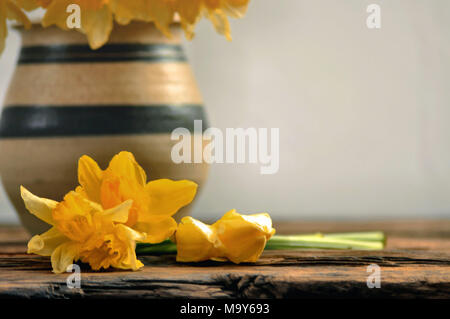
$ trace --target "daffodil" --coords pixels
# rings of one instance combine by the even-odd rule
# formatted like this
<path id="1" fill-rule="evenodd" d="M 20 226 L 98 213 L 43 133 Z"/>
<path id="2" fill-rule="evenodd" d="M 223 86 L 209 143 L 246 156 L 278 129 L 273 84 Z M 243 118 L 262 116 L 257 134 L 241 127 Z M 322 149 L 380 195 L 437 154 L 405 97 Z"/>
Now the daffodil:
<path id="1" fill-rule="evenodd" d="M 178 16 L 188 38 L 191 39 L 194 34 L 194 27 L 201 17 L 207 17 L 213 24 L 218 33 L 225 35 L 227 39 L 231 40 L 231 32 L 228 17 L 236 18 L 240 18 L 244 16 L 250 0 L 146 0 L 137 0 L 133 1 L 125 0 L 109 0 L 109 4 L 117 22 L 123 24 L 128 24 L 131 20 L 153 21 L 158 28 L 166 35 L 170 37 L 170 26 Z"/>
<path id="2" fill-rule="evenodd" d="M 194 199 L 197 189 L 197 184 L 191 181 L 185 180 L 175 181 L 167 179 L 161 179 L 148 182 L 146 174 L 142 167 L 137 163 L 132 153 L 126 152 L 121 152 L 114 156 L 106 170 L 101 170 L 97 163 L 90 157 L 84 156 L 79 159 L 78 176 L 80 186 L 76 189 L 77 193 L 98 204 L 105 209 L 109 209 L 118 205 L 129 199 L 134 200 L 125 224 L 139 232 L 146 233 L 145 243 L 158 243 L 170 237 L 176 230 L 177 224 L 172 217 L 180 208 L 189 204 Z"/>
<path id="3" fill-rule="evenodd" d="M 124 224 L 128 218 L 128 214 L 133 204 L 131 200 L 125 201 L 115 207 L 105 210 L 98 204 L 90 201 L 80 194 L 72 191 L 65 196 L 63 201 L 59 203 L 55 201 L 35 196 L 23 187 L 21 187 L 21 194 L 27 209 L 37 217 L 52 226 L 46 233 L 32 237 L 28 244 L 28 252 L 44 256 L 51 256 L 52 269 L 56 273 L 65 272 L 68 266 L 79 260 L 90 265 L 93 270 L 106 269 L 110 267 L 121 269 L 137 270 L 144 265 L 137 259 L 135 252 L 136 242 L 144 240 L 146 235 L 132 229 Z"/>
<path id="4" fill-rule="evenodd" d="M 16 0 L 0 0 L 0 54 L 4 49 L 5 45 L 5 41 L 8 34 L 7 24 L 7 20 L 14 20 L 19 22 L 23 24 L 27 29 L 31 27 L 31 23 L 27 17 L 24 13 Z M 21 0 L 24 1 L 32 1 L 30 0 Z"/>
<path id="5" fill-rule="evenodd" d="M 179 20 L 189 40 L 193 37 L 196 23 L 203 17 L 209 18 L 218 32 L 231 41 L 231 33 L 228 18 L 240 18 L 244 16 L 250 0 L 132 0 L 5 0 L 0 0 L 0 54 L 3 49 L 7 32 L 6 19 L 12 19 L 21 22 L 28 28 L 31 24 L 22 9 L 28 11 L 41 7 L 46 9 L 42 22 L 43 27 L 55 25 L 64 30 L 68 30 L 67 19 L 71 13 L 67 12 L 67 8 L 73 4 L 78 5 L 81 10 L 81 32 L 85 34 L 92 49 L 98 49 L 108 41 L 115 20 L 119 24 L 125 25 L 134 20 L 154 23 L 158 29 L 167 36 L 171 38 L 170 26 L 174 21 Z"/>
<path id="6" fill-rule="evenodd" d="M 80 31 L 86 34 L 90 45 L 92 49 L 96 49 L 102 46 L 106 43 L 113 28 L 113 16 L 109 6 L 107 5 L 110 0 L 52 0 L 47 6 L 45 14 L 42 21 L 42 25 L 45 27 L 52 25 L 57 25 L 60 29 L 68 30 L 67 21 L 68 16 L 67 9 L 69 5 L 74 4 L 78 5 L 81 10 L 81 27 Z"/>
<path id="7" fill-rule="evenodd" d="M 247 7 L 250 0 L 194 0 L 190 1 L 180 0 L 175 0 L 175 11 L 179 14 L 182 25 L 188 38 L 192 38 L 194 33 L 193 32 L 195 25 L 202 16 L 206 16 L 213 24 L 217 32 L 225 36 L 229 40 L 231 40 L 231 32 L 228 17 L 236 18 L 240 18 L 244 16 L 247 10 Z"/>
<path id="8" fill-rule="evenodd" d="M 176 233 L 177 261 L 184 262 L 195 262 L 207 260 L 211 260 L 224 261 L 228 260 L 234 263 L 249 262 L 254 262 L 258 260 L 264 249 L 268 240 L 274 235 L 275 230 L 272 226 L 272 221 L 268 213 L 264 213 L 249 215 L 241 215 L 232 209 L 213 225 L 208 225 L 191 217 L 184 217 L 179 225 Z"/>
<path id="9" fill-rule="evenodd" d="M 157 28 L 167 36 L 171 37 L 170 26 L 179 16 L 181 24 L 190 40 L 194 34 L 194 27 L 201 17 L 207 17 L 213 24 L 218 33 L 225 35 L 227 39 L 231 40 L 231 32 L 228 17 L 237 18 L 243 18 L 250 0 L 132 0 L 35 0 L 42 6 L 48 8 L 42 22 L 43 26 L 56 25 L 67 31 L 67 5 L 76 4 L 80 6 L 82 27 L 81 31 L 87 35 L 90 44 L 93 49 L 97 49 L 106 43 L 113 28 L 113 20 L 124 26 L 134 20 L 149 22 L 154 22 Z M 21 1 L 33 2 L 33 0 L 23 0 Z"/>

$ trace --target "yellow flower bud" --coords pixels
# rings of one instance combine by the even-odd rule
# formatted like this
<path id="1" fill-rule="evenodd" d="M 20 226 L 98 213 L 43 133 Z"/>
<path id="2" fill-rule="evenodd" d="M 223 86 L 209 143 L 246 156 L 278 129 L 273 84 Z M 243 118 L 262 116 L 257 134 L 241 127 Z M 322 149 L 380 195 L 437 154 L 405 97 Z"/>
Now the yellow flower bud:
<path id="1" fill-rule="evenodd" d="M 195 262 L 209 260 L 223 261 L 228 260 L 237 264 L 243 262 L 256 262 L 263 251 L 267 242 L 274 234 L 275 230 L 272 226 L 272 221 L 268 213 L 264 213 L 249 215 L 241 215 L 232 209 L 213 225 L 207 225 L 191 217 L 187 217 L 183 218 L 176 233 L 177 253 L 177 261 L 186 262 Z"/>

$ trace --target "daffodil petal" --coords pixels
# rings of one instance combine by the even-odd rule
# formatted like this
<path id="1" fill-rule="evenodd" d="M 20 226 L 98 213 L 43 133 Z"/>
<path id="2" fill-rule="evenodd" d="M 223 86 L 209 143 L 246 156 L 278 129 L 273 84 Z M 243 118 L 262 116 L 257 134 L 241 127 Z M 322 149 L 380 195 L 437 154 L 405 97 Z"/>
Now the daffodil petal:
<path id="1" fill-rule="evenodd" d="M 25 187 L 21 186 L 20 188 L 21 192 L 21 196 L 24 201 L 25 206 L 30 213 L 34 215 L 38 218 L 50 225 L 54 225 L 54 220 L 52 216 L 52 212 L 54 208 L 58 205 L 58 202 L 48 199 L 38 197 L 29 192 Z"/>
<path id="2" fill-rule="evenodd" d="M 126 0 L 111 0 L 109 3 L 111 9 L 114 14 L 115 20 L 120 24 L 126 25 L 132 20 L 151 21 L 151 16 L 147 7 L 147 0 L 132 0 L 134 1 Z"/>
<path id="3" fill-rule="evenodd" d="M 247 221 L 247 225 L 251 225 L 251 227 L 259 227 L 261 231 L 266 233 L 269 239 L 275 233 L 275 229 L 272 226 L 272 221 L 270 215 L 266 213 L 262 213 L 246 215 L 242 215 L 238 213 L 233 209 L 226 213 L 219 221 L 222 222 L 229 220 L 233 221 L 242 219 Z"/>
<path id="4" fill-rule="evenodd" d="M 128 200 L 117 206 L 107 210 L 102 211 L 101 213 L 104 218 L 113 222 L 124 223 L 126 223 L 128 219 L 130 207 L 131 209 L 133 202 L 132 200 Z"/>
<path id="5" fill-rule="evenodd" d="M 99 203 L 101 202 L 100 192 L 101 184 L 103 176 L 103 172 L 98 165 L 93 159 L 86 155 L 84 155 L 79 159 L 78 166 L 78 179 L 81 186 L 88 198 L 93 201 Z"/>
<path id="6" fill-rule="evenodd" d="M 54 250 L 59 246 L 64 243 L 70 240 L 60 232 L 56 227 L 52 227 L 51 229 L 44 233 L 40 235 L 36 235 L 32 237 L 28 243 L 28 249 L 27 253 L 30 254 L 34 253 L 43 256 L 51 256 Z"/>
<path id="7" fill-rule="evenodd" d="M 6 19 L 14 20 L 23 24 L 26 30 L 31 27 L 31 23 L 20 7 L 18 5 L 16 2 L 8 0 L 2 0 L 0 3 L 0 54 L 4 50 L 6 38 L 8 34 L 7 25 Z"/>
<path id="8" fill-rule="evenodd" d="M 56 25 L 60 28 L 64 30 L 68 30 L 67 21 L 68 14 L 66 12 L 68 6 L 75 2 L 72 0 L 60 0 L 56 1 L 52 1 L 47 8 L 44 16 L 42 20 L 42 27 L 48 27 L 52 25 Z"/>
<path id="9" fill-rule="evenodd" d="M 172 35 L 170 29 L 170 25 L 173 21 L 174 16 L 175 12 L 173 6 L 169 1 L 153 0 L 147 0 L 147 9 L 153 20 L 157 28 L 165 35 L 170 38 Z"/>
<path id="10" fill-rule="evenodd" d="M 7 21 L 7 15 L 6 17 L 7 12 L 6 3 L 5 1 L 0 1 L 0 53 L 2 53 L 4 49 L 5 45 L 6 38 L 8 34 L 7 24 L 6 19 Z"/>
<path id="11" fill-rule="evenodd" d="M 187 24 L 195 24 L 200 16 L 203 4 L 203 0 L 194 0 L 186 1 L 180 0 L 182 1 L 177 1 L 176 5 L 176 9 L 181 18 L 185 20 Z"/>
<path id="12" fill-rule="evenodd" d="M 145 222 L 137 222 L 133 228 L 140 232 L 145 233 L 147 235 L 144 242 L 149 243 L 159 243 L 167 239 L 174 234 L 177 229 L 177 223 L 172 217 L 168 217 L 161 220 L 157 220 Z"/>
<path id="13" fill-rule="evenodd" d="M 141 233 L 130 228 L 122 224 L 116 226 L 118 230 L 118 235 L 121 240 L 127 245 L 127 254 L 126 258 L 122 258 L 119 263 L 111 265 L 116 268 L 123 269 L 128 269 L 137 270 L 144 266 L 137 258 L 135 251 L 137 241 L 141 242 L 145 240 L 146 235 L 145 233 Z"/>
<path id="14" fill-rule="evenodd" d="M 212 22 L 215 29 L 218 33 L 225 36 L 227 40 L 231 41 L 232 39 L 231 34 L 231 30 L 227 15 L 219 9 L 218 10 L 208 11 L 208 16 L 211 21 Z"/>
<path id="15" fill-rule="evenodd" d="M 177 255 L 176 259 L 180 262 L 196 262 L 203 261 L 215 258 L 216 251 L 214 250 L 215 234 L 211 226 L 205 224 L 191 217 L 184 217 L 179 225 L 176 233 Z"/>
<path id="16" fill-rule="evenodd" d="M 218 238 L 225 252 L 225 256 L 234 263 L 247 262 L 256 262 L 264 249 L 268 239 L 273 235 L 274 231 L 271 226 L 271 221 L 269 216 L 264 214 L 248 215 L 246 216 L 238 214 L 234 209 L 226 214 L 217 222 L 212 226 L 216 229 Z"/>
<path id="17" fill-rule="evenodd" d="M 23 8 L 24 10 L 29 11 L 33 10 L 39 7 L 40 5 L 38 1 L 36 0 L 15 0 L 15 1 L 19 7 Z"/>
<path id="18" fill-rule="evenodd" d="M 106 175 L 111 176 L 128 179 L 137 183 L 140 185 L 145 186 L 147 178 L 146 174 L 142 167 L 137 163 L 133 154 L 129 152 L 122 151 L 118 154 L 114 156 L 109 165 L 105 173 Z"/>
<path id="19" fill-rule="evenodd" d="M 105 0 L 91 0 L 87 1 L 75 0 L 60 0 L 56 1 L 52 1 L 48 6 L 42 21 L 42 25 L 45 27 L 52 25 L 56 25 L 63 30 L 68 30 L 67 21 L 68 14 L 65 9 L 71 4 L 78 4 L 81 8 L 81 31 L 87 35 L 88 41 L 92 49 L 97 49 L 106 43 L 113 28 L 113 15 Z"/>
<path id="20" fill-rule="evenodd" d="M 71 242 L 67 242 L 58 246 L 53 252 L 51 256 L 51 261 L 54 274 L 55 273 L 61 273 L 66 272 L 68 266 L 74 263 L 74 261 L 78 259 L 79 249 L 78 244 Z"/>
<path id="21" fill-rule="evenodd" d="M 126 239 L 138 242 L 141 242 L 145 240 L 146 236 L 146 234 L 142 232 L 137 231 L 127 226 L 122 224 L 118 224 L 117 226 L 120 230 L 122 234 L 124 234 L 125 237 L 122 239 Z"/>
<path id="22" fill-rule="evenodd" d="M 104 45 L 108 40 L 111 32 L 113 28 L 113 15 L 108 5 L 105 5 L 99 9 L 93 10 L 84 10 L 81 17 L 82 25 L 82 29 L 87 36 L 90 45 L 92 49 L 97 49 Z"/>
<path id="23" fill-rule="evenodd" d="M 73 241 L 81 242 L 84 241 L 97 231 L 96 226 L 95 228 L 93 217 L 95 213 L 99 213 L 97 209 L 101 209 L 100 205 L 91 202 L 78 193 L 72 191 L 66 194 L 63 201 L 57 204 L 52 213 L 55 225 L 62 233 Z"/>
<path id="24" fill-rule="evenodd" d="M 229 16 L 233 18 L 241 18 L 246 14 L 248 6 L 249 0 L 225 0 L 224 3 L 224 7 L 223 9 L 225 13 Z"/>
<path id="25" fill-rule="evenodd" d="M 167 179 L 161 179 L 149 182 L 146 186 L 146 191 L 150 197 L 150 201 L 147 213 L 145 214 L 140 214 L 138 221 L 146 221 L 159 215 L 170 216 L 174 215 L 179 209 L 191 203 L 195 196 L 197 191 L 197 184 L 188 180 L 175 181 Z"/>
<path id="26" fill-rule="evenodd" d="M 14 20 L 23 24 L 25 28 L 25 29 L 29 29 L 31 27 L 31 23 L 27 16 L 24 13 L 15 3 L 10 1 L 6 1 L 7 11 L 7 18 L 11 20 Z"/>

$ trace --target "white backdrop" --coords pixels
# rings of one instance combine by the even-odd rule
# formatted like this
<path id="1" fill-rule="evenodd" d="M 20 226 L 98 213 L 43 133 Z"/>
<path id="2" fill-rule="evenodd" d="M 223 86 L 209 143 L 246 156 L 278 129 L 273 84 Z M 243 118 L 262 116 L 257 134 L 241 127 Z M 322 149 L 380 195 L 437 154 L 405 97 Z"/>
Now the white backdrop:
<path id="1" fill-rule="evenodd" d="M 206 102 L 212 124 L 218 128 L 280 127 L 280 171 L 274 175 L 259 175 L 259 165 L 214 165 L 208 184 L 195 209 L 195 216 L 213 218 L 234 207 L 244 212 L 268 211 L 276 218 L 329 218 L 450 217 L 450 0 L 398 0 L 394 1 L 328 0 L 253 0 L 246 18 L 232 23 L 234 41 L 229 43 L 212 31 L 208 22 L 200 23 L 195 41 L 187 44 L 187 50 Z M 0 59 L 0 94 L 5 90 L 18 47 L 18 39 L 16 35 L 9 38 L 7 50 Z M 370 31 L 366 26 L 366 6 L 371 3 L 381 4 L 382 29 Z M 0 221 L 15 220 L 12 211 L 1 196 Z"/>

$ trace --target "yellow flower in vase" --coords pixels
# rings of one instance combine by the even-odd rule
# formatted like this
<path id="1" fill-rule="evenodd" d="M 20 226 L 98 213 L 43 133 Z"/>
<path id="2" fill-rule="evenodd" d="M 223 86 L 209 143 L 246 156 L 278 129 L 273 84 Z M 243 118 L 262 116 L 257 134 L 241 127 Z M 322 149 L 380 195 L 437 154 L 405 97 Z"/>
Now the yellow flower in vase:
<path id="1" fill-rule="evenodd" d="M 170 26 L 178 16 L 188 38 L 193 38 L 195 24 L 204 16 L 211 20 L 218 33 L 225 35 L 227 39 L 231 40 L 231 34 L 228 17 L 237 18 L 243 17 L 247 9 L 249 0 L 135 0 L 52 0 L 42 0 L 38 1 L 47 10 L 42 22 L 43 26 L 49 26 L 54 24 L 67 31 L 67 7 L 71 4 L 79 4 L 81 11 L 81 31 L 87 35 L 90 44 L 93 49 L 99 48 L 106 43 L 113 28 L 113 21 L 123 25 L 129 24 L 133 20 L 148 22 L 154 22 L 157 28 L 167 36 L 171 37 Z"/>
<path id="2" fill-rule="evenodd" d="M 124 25 L 128 24 L 134 20 L 148 22 L 154 22 L 155 26 L 168 37 L 171 37 L 170 26 L 174 21 L 175 8 L 174 7 L 174 0 L 136 0 L 132 1 L 126 0 L 110 0 L 109 5 L 117 23 Z"/>
<path id="3" fill-rule="evenodd" d="M 248 4 L 250 0 L 146 0 L 137 0 L 133 1 L 125 0 L 110 0 L 109 5 L 115 16 L 116 21 L 121 24 L 127 24 L 133 20 L 137 20 L 149 22 L 153 21 L 159 30 L 169 37 L 171 36 L 170 25 L 174 21 L 177 14 L 188 38 L 193 38 L 195 24 L 199 21 L 201 17 L 205 16 L 211 20 L 218 33 L 225 35 L 227 39 L 231 40 L 231 32 L 228 20 L 228 17 L 237 18 L 243 17 L 247 9 Z"/>
<path id="4" fill-rule="evenodd" d="M 5 44 L 5 40 L 8 34 L 7 24 L 7 20 L 14 20 L 23 24 L 25 28 L 29 29 L 31 27 L 31 23 L 18 4 L 17 1 L 11 0 L 0 0 L 0 54 L 4 50 Z"/>
<path id="5" fill-rule="evenodd" d="M 106 43 L 113 28 L 113 15 L 108 4 L 109 0 L 53 0 L 46 4 L 46 12 L 41 23 L 45 27 L 56 25 L 61 29 L 68 30 L 67 21 L 68 16 L 67 9 L 70 5 L 75 4 L 80 7 L 81 23 L 81 27 L 80 31 L 86 34 L 90 45 L 92 49 L 98 49 Z"/>
<path id="6" fill-rule="evenodd" d="M 207 260 L 225 261 L 228 260 L 234 263 L 249 262 L 256 262 L 262 253 L 268 240 L 274 235 L 275 230 L 272 226 L 272 221 L 268 213 L 264 213 L 249 215 L 244 215 L 238 214 L 234 209 L 227 213 L 218 221 L 212 225 L 205 224 L 191 217 L 187 217 L 183 218 L 176 232 L 177 261 L 186 262 L 195 262 Z"/>
<path id="7" fill-rule="evenodd" d="M 21 194 L 27 209 L 37 217 L 52 226 L 46 233 L 32 237 L 28 244 L 28 253 L 33 253 L 44 256 L 51 256 L 52 269 L 56 273 L 65 272 L 68 266 L 79 260 L 90 265 L 93 270 L 106 269 L 110 267 L 121 269 L 137 270 L 144 265 L 137 259 L 135 253 L 136 241 L 143 241 L 147 235 L 138 232 L 123 224 L 128 218 L 128 213 L 132 206 L 132 200 L 126 201 L 115 207 L 105 210 L 97 204 L 88 200 L 76 192 L 69 192 L 60 203 L 51 200 L 37 197 L 21 186 Z"/>
<path id="8" fill-rule="evenodd" d="M 248 4 L 250 0 L 196 0 L 190 1 L 178 0 L 174 0 L 174 5 L 180 17 L 181 22 L 188 38 L 192 38 L 194 34 L 193 30 L 196 24 L 202 16 L 206 16 L 213 24 L 217 32 L 225 36 L 229 40 L 231 40 L 231 32 L 228 17 L 237 18 L 242 18 L 246 13 Z"/>
<path id="9" fill-rule="evenodd" d="M 145 172 L 137 162 L 132 154 L 128 152 L 121 152 L 114 156 L 106 170 L 101 170 L 96 162 L 88 156 L 81 157 L 79 161 L 78 174 L 80 186 L 75 190 L 89 200 L 99 204 L 105 209 L 110 209 L 129 199 L 133 200 L 133 204 L 130 210 L 126 225 L 136 230 L 148 234 L 144 242 L 153 243 L 158 243 L 170 237 L 176 230 L 177 224 L 172 217 L 180 208 L 189 204 L 194 199 L 197 189 L 197 184 L 189 180 L 174 181 L 167 179 L 162 179 L 146 182 L 147 178 Z"/>

